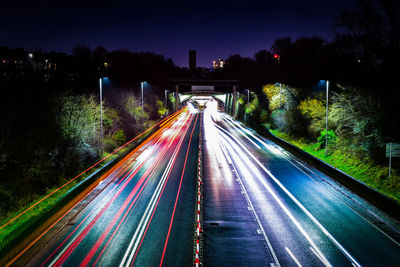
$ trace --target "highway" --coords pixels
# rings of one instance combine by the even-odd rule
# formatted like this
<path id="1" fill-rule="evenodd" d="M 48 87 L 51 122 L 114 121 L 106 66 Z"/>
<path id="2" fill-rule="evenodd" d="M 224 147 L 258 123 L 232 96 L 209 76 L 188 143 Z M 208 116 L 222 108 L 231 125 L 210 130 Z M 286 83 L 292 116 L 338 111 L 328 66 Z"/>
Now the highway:
<path id="1" fill-rule="evenodd" d="M 217 101 L 209 101 L 205 110 L 201 112 L 190 105 L 164 120 L 158 130 L 97 180 L 97 184 L 85 191 L 79 202 L 73 204 L 46 230 L 10 262 L 9 266 L 192 266 L 195 224 L 197 168 L 201 128 L 203 139 L 203 205 L 202 266 L 400 266 L 400 229 L 399 224 L 362 199 L 314 168 L 225 114 L 217 111 Z"/>
<path id="2" fill-rule="evenodd" d="M 196 183 L 196 167 L 198 152 L 200 115 L 194 110 L 186 107 L 169 118 L 160 126 L 160 129 L 127 156 L 112 169 L 100 178 L 98 185 L 84 196 L 82 200 L 66 212 L 58 222 L 51 227 L 37 240 L 10 262 L 11 266 L 147 266 L 169 265 L 186 266 L 193 264 L 193 244 Z"/>
<path id="3" fill-rule="evenodd" d="M 368 203 L 317 170 L 298 159 L 274 143 L 258 135 L 224 113 L 218 112 L 216 100 L 208 103 L 204 115 L 204 158 L 203 162 L 204 190 L 204 266 L 400 266 L 399 225 Z"/>

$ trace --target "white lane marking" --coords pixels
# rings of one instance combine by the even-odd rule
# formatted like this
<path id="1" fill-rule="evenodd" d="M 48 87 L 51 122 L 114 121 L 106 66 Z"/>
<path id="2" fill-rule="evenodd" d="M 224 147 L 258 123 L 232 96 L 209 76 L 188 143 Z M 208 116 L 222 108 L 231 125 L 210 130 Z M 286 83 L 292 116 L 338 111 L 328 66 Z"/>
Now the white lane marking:
<path id="1" fill-rule="evenodd" d="M 132 261 L 137 249 L 142 236 L 143 236 L 146 227 L 149 222 L 151 214 L 155 207 L 158 198 L 161 193 L 163 186 L 165 183 L 169 173 L 172 168 L 174 162 L 179 152 L 179 149 L 176 149 L 182 144 L 187 132 L 188 127 L 185 132 L 180 137 L 180 139 L 169 162 L 150 200 L 135 232 L 131 240 L 122 260 L 119 266 L 130 266 L 131 261 Z"/>
<path id="2" fill-rule="evenodd" d="M 313 177 L 291 161 L 292 160 L 307 170 L 311 172 L 314 176 L 321 177 L 305 165 L 303 164 L 280 147 L 278 145 L 278 149 L 282 151 L 288 158 L 282 157 L 287 161 L 302 172 L 307 176 L 314 180 L 316 179 Z M 400 246 L 400 243 L 395 240 L 381 229 L 366 218 L 350 206 L 337 196 L 333 194 L 334 196 L 355 213 L 359 216 L 365 221 L 376 229 L 384 235 L 398 246 Z M 272 150 L 270 145 L 269 145 L 264 141 L 253 133 L 245 128 L 235 121 L 227 116 L 222 116 L 227 120 L 231 121 L 240 127 L 251 136 L 265 146 L 267 149 Z M 344 195 L 363 208 L 361 204 L 354 200 L 349 196 L 328 182 L 326 182 L 330 185 L 336 190 Z M 368 209 L 367 210 L 370 214 L 382 222 L 387 223 L 377 215 Z"/>
<path id="3" fill-rule="evenodd" d="M 318 248 L 311 238 L 301 225 L 285 205 L 275 193 L 270 186 L 263 182 L 265 178 L 259 173 L 254 173 L 255 175 L 279 205 L 289 218 L 294 224 L 300 232 L 315 249 L 315 250 L 320 252 L 320 255 L 324 255 L 323 254 Z M 233 156 L 237 158 L 238 162 L 239 165 L 240 161 L 236 155 L 239 154 L 243 153 L 235 143 L 227 137 L 226 138 L 225 140 L 231 144 L 232 152 L 231 150 L 232 156 Z M 252 170 L 255 169 L 255 165 L 251 163 L 249 158 L 245 155 L 243 155 L 242 159 L 244 160 L 246 164 L 241 164 L 246 166 L 247 167 L 253 167 Z"/>
<path id="4" fill-rule="evenodd" d="M 288 247 L 285 247 L 286 250 L 289 255 L 297 265 L 298 267 L 302 267 L 302 266 L 301 264 L 292 252 Z"/>
<path id="5" fill-rule="evenodd" d="M 227 120 L 226 120 L 228 123 L 232 125 L 232 127 L 236 128 L 237 130 L 238 128 L 239 133 L 240 131 L 242 135 L 247 139 L 255 146 L 256 146 L 257 149 L 261 149 L 261 147 L 247 136 L 247 134 L 242 131 L 239 127 L 242 127 L 239 125 L 240 126 L 235 126 L 234 124 Z"/>
<path id="6" fill-rule="evenodd" d="M 238 181 L 242 189 L 242 193 L 243 193 L 247 202 L 250 207 L 253 214 L 256 219 L 257 223 L 258 224 L 260 228 L 259 230 L 261 231 L 264 238 L 275 262 L 276 266 L 280 266 L 280 264 L 275 252 L 270 241 L 268 237 L 254 208 L 254 206 L 251 201 L 238 173 L 235 166 L 232 164 L 233 169 L 234 167 L 235 172 L 231 172 L 237 176 Z M 223 151 L 225 155 L 229 162 L 233 162 L 229 155 L 225 149 L 225 146 L 221 143 L 219 144 L 223 147 L 224 147 Z"/>
<path id="7" fill-rule="evenodd" d="M 325 261 L 323 257 L 322 258 L 320 254 L 319 256 L 319 254 L 314 248 L 310 246 L 310 249 L 316 256 L 325 266 L 329 266 L 330 265 L 328 261 L 328 263 L 326 262 Z M 352 264 L 354 266 L 355 266 L 353 262 Z"/>
<path id="8" fill-rule="evenodd" d="M 338 242 L 320 222 L 301 204 L 275 176 L 246 148 L 238 139 L 218 125 L 215 125 L 237 142 L 242 148 L 271 178 L 293 201 L 317 226 L 344 254 L 347 258 L 357 266 L 361 266 L 347 250 Z M 262 184 L 268 189 L 269 185 L 262 179 L 259 179 Z M 313 247 L 318 251 L 319 251 L 317 247 Z M 272 190 L 270 191 L 274 194 Z"/>
<path id="9" fill-rule="evenodd" d="M 361 218 L 380 232 L 393 242 L 398 246 L 400 246 L 400 243 L 399 243 L 382 230 L 375 225 L 362 215 L 358 212 L 355 210 L 341 199 L 339 197 L 332 193 L 332 194 L 346 206 L 351 209 L 354 213 L 361 217 Z M 293 160 L 316 176 L 320 177 L 319 176 L 318 174 L 317 174 L 312 170 L 291 156 L 287 154 L 286 154 L 289 158 Z M 285 158 L 288 162 L 305 174 L 307 176 L 314 180 L 316 179 L 310 175 L 307 173 L 298 166 L 289 160 L 289 159 Z M 333 185 L 332 187 L 352 200 L 356 203 L 356 204 L 361 206 L 361 204 L 352 199 L 343 192 L 342 192 L 337 188 Z M 376 215 L 375 215 L 372 211 L 366 210 L 381 221 L 384 222 L 380 217 Z"/>
<path id="10" fill-rule="evenodd" d="M 60 252 L 49 265 L 49 266 L 53 266 L 58 260 L 66 251 L 76 240 L 86 228 L 90 223 L 98 214 L 111 199 L 121 188 L 124 188 L 124 184 L 128 182 L 127 181 L 126 179 L 120 186 L 116 186 L 111 190 L 107 194 L 100 202 L 95 208 L 95 210 L 85 223 L 81 226 L 81 230 L 76 234 L 74 234 L 74 236 L 71 240 Z M 128 177 L 139 167 L 140 163 L 138 162 L 132 168 L 127 176 Z M 114 190 L 116 193 L 112 193 Z"/>

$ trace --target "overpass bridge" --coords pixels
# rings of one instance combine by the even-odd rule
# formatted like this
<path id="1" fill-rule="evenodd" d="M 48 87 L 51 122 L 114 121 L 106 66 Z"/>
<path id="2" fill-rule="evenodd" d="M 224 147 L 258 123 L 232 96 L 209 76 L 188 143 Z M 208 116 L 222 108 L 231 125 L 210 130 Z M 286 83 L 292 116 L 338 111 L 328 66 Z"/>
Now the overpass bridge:
<path id="1" fill-rule="evenodd" d="M 237 113 L 238 97 L 238 91 L 243 83 L 243 80 L 211 79 L 175 79 L 171 81 L 171 87 L 174 88 L 175 106 L 176 111 L 184 102 L 188 101 L 191 97 L 195 96 L 199 97 L 204 96 L 212 96 L 216 99 L 223 104 L 223 109 L 234 117 L 236 117 Z M 195 86 L 199 86 L 210 87 L 212 86 L 212 90 L 191 90 Z"/>

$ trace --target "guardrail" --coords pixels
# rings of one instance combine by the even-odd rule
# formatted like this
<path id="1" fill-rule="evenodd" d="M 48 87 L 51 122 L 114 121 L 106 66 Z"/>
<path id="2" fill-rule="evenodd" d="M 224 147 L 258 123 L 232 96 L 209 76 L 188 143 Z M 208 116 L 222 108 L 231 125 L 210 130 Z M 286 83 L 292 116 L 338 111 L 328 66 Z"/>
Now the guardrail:
<path id="1" fill-rule="evenodd" d="M 394 200 L 384 195 L 373 188 L 370 187 L 361 181 L 347 174 L 333 166 L 310 154 L 299 148 L 267 131 L 267 137 L 273 141 L 286 149 L 293 154 L 303 159 L 310 164 L 348 188 L 369 202 L 389 215 L 397 220 L 400 220 L 400 204 Z M 265 132 L 261 133 L 265 135 Z"/>
<path id="2" fill-rule="evenodd" d="M 14 231 L 8 234 L 3 240 L 4 240 L 0 245 L 0 266 L 5 266 L 11 260 L 31 242 L 38 237 L 31 234 L 36 231 L 57 212 L 86 189 L 101 175 L 110 169 L 114 164 L 122 159 L 141 143 L 149 136 L 159 129 L 159 126 L 149 131 L 145 132 L 141 137 L 130 144 L 126 150 L 110 161 L 81 181 L 56 201 L 56 203 L 38 215 L 32 218 L 24 223 Z"/>

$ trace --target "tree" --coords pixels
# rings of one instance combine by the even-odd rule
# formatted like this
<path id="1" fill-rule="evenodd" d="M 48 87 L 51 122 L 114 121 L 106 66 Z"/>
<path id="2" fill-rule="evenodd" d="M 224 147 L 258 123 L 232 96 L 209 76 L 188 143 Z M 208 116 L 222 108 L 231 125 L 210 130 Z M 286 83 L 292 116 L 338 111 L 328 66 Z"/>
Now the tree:
<path id="1" fill-rule="evenodd" d="M 325 128 L 326 110 L 326 102 L 320 93 L 315 99 L 310 97 L 302 101 L 299 105 L 299 109 L 304 116 L 310 120 L 310 123 L 308 128 L 310 132 L 313 137 L 317 137 Z"/>
<path id="2" fill-rule="evenodd" d="M 165 115 L 166 114 L 168 110 L 167 109 L 164 105 L 164 103 L 160 100 L 158 100 L 156 101 L 157 105 L 158 114 L 161 116 Z"/>
<path id="3" fill-rule="evenodd" d="M 277 54 L 281 56 L 286 54 L 288 52 L 292 45 L 291 37 L 284 37 L 276 39 L 272 45 L 270 50 L 275 54 Z"/>
<path id="4" fill-rule="evenodd" d="M 330 113 L 329 118 L 335 130 L 342 139 L 350 141 L 347 145 L 350 146 L 353 151 L 362 151 L 364 155 L 374 160 L 378 161 L 383 158 L 385 139 L 383 133 L 383 129 L 385 126 L 385 121 L 383 117 L 383 106 L 380 100 L 376 98 L 371 94 L 367 92 L 358 90 L 355 88 L 339 86 L 343 90 L 339 93 L 335 93 L 331 98 L 333 102 Z"/>
<path id="5" fill-rule="evenodd" d="M 149 119 L 149 114 L 143 110 L 143 114 L 142 112 L 142 108 L 141 103 L 135 96 L 131 95 L 129 95 L 126 99 L 124 104 L 124 108 L 127 113 L 131 115 L 134 120 L 135 120 L 137 124 L 142 123 L 147 120 Z"/>
<path id="6" fill-rule="evenodd" d="M 373 80 L 379 83 L 388 81 L 395 82 L 395 70 L 399 69 L 400 63 L 400 2 L 393 0 L 357 0 L 353 9 L 348 11 L 342 11 L 339 16 L 338 22 L 336 26 L 337 39 L 346 41 L 346 46 L 342 48 L 353 57 L 353 60 L 364 66 L 366 72 L 364 78 L 369 81 Z"/>

